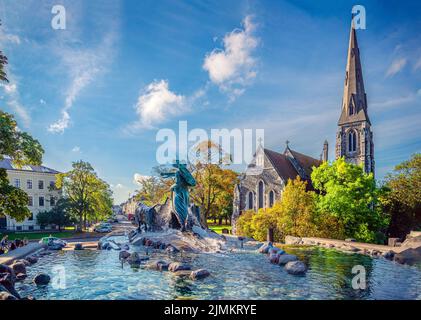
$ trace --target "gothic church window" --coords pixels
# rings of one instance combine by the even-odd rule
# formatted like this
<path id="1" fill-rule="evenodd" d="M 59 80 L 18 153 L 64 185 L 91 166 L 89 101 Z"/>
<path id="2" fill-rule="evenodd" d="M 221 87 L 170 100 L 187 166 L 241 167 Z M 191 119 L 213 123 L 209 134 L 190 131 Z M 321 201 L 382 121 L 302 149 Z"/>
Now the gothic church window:
<path id="1" fill-rule="evenodd" d="M 247 208 L 250 210 L 253 210 L 253 194 L 254 193 L 250 192 L 248 194 L 248 204 Z"/>
<path id="2" fill-rule="evenodd" d="M 258 185 L 258 207 L 259 209 L 264 207 L 264 185 L 262 181 L 260 181 Z"/>
<path id="3" fill-rule="evenodd" d="M 355 131 L 353 131 L 353 130 L 348 133 L 348 151 L 351 152 L 355 152 L 356 150 L 356 143 L 357 145 L 356 137 L 357 139 Z"/>
<path id="4" fill-rule="evenodd" d="M 274 192 L 272 189 L 269 194 L 269 207 L 273 207 L 274 203 Z"/>

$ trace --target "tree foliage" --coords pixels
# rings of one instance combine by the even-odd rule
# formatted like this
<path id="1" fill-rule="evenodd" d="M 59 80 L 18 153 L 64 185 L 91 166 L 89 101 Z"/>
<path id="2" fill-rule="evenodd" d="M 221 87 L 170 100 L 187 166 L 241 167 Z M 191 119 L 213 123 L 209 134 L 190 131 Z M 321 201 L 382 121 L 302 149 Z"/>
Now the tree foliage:
<path id="1" fill-rule="evenodd" d="M 421 154 L 418 153 L 413 155 L 410 159 L 396 166 L 393 172 L 386 176 L 385 187 L 388 191 L 382 199 L 384 210 L 390 214 L 391 218 L 391 223 L 388 229 L 388 236 L 402 238 L 412 230 L 421 229 Z"/>
<path id="2" fill-rule="evenodd" d="M 211 217 L 217 219 L 221 222 L 223 218 L 230 219 L 232 215 L 233 191 L 238 178 L 238 174 L 231 170 L 223 167 L 223 164 L 229 164 L 230 160 L 230 155 L 224 151 L 220 145 L 210 140 L 200 141 L 193 149 L 195 162 L 192 166 L 192 171 L 197 183 L 196 187 L 192 189 L 191 194 L 192 201 L 199 206 L 202 213 L 206 224 L 207 219 Z"/>
<path id="3" fill-rule="evenodd" d="M 383 240 L 379 238 L 383 229 L 388 225 L 388 217 L 382 213 L 380 204 L 379 203 L 380 189 L 376 188 L 375 180 L 372 173 L 368 174 L 364 173 L 362 167 L 348 163 L 342 158 L 330 164 L 326 162 L 313 170 L 311 177 L 314 188 L 319 192 L 317 196 L 317 207 L 318 211 L 332 216 L 344 227 L 345 237 L 351 237 L 361 241 L 372 242 L 377 242 Z"/>
<path id="4" fill-rule="evenodd" d="M 20 222 L 31 216 L 31 213 L 27 206 L 28 204 L 28 195 L 22 190 L 11 185 L 8 180 L 6 170 L 0 168 L 0 216 L 7 215 L 13 218 L 17 221 Z"/>
<path id="5" fill-rule="evenodd" d="M 173 179 L 164 179 L 159 176 L 152 176 L 148 177 L 143 177 L 137 181 L 140 186 L 138 192 L 135 196 L 137 200 L 149 206 L 152 206 L 156 204 L 163 203 L 167 197 L 170 197 L 170 188 L 173 183 Z M 159 170 L 158 168 L 154 170 Z"/>
<path id="6" fill-rule="evenodd" d="M 56 187 L 62 189 L 64 197 L 67 197 L 70 203 L 70 209 L 73 215 L 77 218 L 80 230 L 83 226 L 86 228 L 87 223 L 104 219 L 112 214 L 112 192 L 108 184 L 99 178 L 91 165 L 87 162 L 81 161 L 77 161 L 72 164 L 72 168 L 69 172 L 57 175 Z"/>
<path id="7" fill-rule="evenodd" d="M 5 67 L 7 65 L 8 61 L 7 57 L 5 56 L 1 50 L 0 51 L 0 81 L 6 82 L 10 82 L 9 81 L 6 74 Z M 1 20 L 0 22 L 0 27 L 1 25 Z"/>
<path id="8" fill-rule="evenodd" d="M 37 214 L 37 224 L 44 227 L 51 226 L 57 226 L 60 232 L 62 227 L 68 226 L 77 221 L 73 218 L 71 214 L 71 204 L 69 200 L 65 198 L 60 198 L 57 202 L 55 206 L 49 211 L 42 211 Z"/>
<path id="9" fill-rule="evenodd" d="M 41 164 L 44 151 L 41 145 L 37 140 L 33 138 L 27 133 L 19 130 L 13 116 L 0 110 L 0 160 L 7 156 L 18 166 L 22 166 L 26 164 L 32 164 L 37 165 Z M 7 215 L 19 222 L 23 221 L 27 218 L 31 216 L 31 211 L 27 208 L 28 200 L 28 195 L 22 190 L 10 185 L 7 176 L 6 169 L 0 169 L 0 216 Z"/>
<path id="10" fill-rule="evenodd" d="M 307 182 L 303 181 L 298 177 L 294 180 L 288 180 L 287 184 L 282 194 L 282 198 L 276 202 L 272 208 L 261 209 L 256 213 L 248 210 L 246 215 L 242 214 L 238 220 L 244 227 L 238 228 L 238 221 L 237 224 L 237 232 L 243 235 L 252 237 L 257 240 L 262 241 L 266 240 L 268 228 L 273 229 L 275 242 L 283 240 L 286 235 L 301 236 L 318 236 L 318 226 L 316 223 L 317 217 L 314 192 L 306 192 Z"/>
<path id="11" fill-rule="evenodd" d="M 326 162 L 314 169 L 311 177 L 313 185 L 317 192 L 308 191 L 307 182 L 302 180 L 298 177 L 294 180 L 289 180 L 282 194 L 281 199 L 276 202 L 272 208 L 261 209 L 256 213 L 248 212 L 239 217 L 240 228 L 236 227 L 239 234 L 254 237 L 258 240 L 265 240 L 267 229 L 275 225 L 275 240 L 280 241 L 287 235 L 303 237 L 323 237 L 339 239 L 350 237 L 367 242 L 379 242 L 384 241 L 384 233 L 389 221 L 389 216 L 382 212 L 382 206 L 380 201 L 384 196 L 383 188 L 377 188 L 372 174 L 365 174 L 360 166 L 347 163 L 343 159 L 339 159 L 330 164 Z"/>

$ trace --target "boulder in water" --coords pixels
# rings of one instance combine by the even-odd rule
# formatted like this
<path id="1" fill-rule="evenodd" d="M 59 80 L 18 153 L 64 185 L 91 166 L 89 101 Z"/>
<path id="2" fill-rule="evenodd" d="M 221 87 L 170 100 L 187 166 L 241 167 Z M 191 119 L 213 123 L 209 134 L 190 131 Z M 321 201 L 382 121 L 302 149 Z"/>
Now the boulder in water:
<path id="1" fill-rule="evenodd" d="M 297 261 L 298 259 L 295 255 L 285 254 L 281 255 L 280 255 L 278 259 L 278 264 L 280 265 L 284 265 L 288 263 L 288 262 Z"/>
<path id="2" fill-rule="evenodd" d="M 119 258 L 120 260 L 124 260 L 128 259 L 131 255 L 128 251 L 122 250 L 124 251 L 119 252 Z"/>
<path id="3" fill-rule="evenodd" d="M 173 262 L 169 264 L 168 269 L 169 271 L 174 272 L 180 271 L 183 270 L 191 270 L 191 266 L 186 264 L 184 264 L 177 262 Z"/>
<path id="4" fill-rule="evenodd" d="M 267 254 L 272 247 L 273 249 L 273 245 L 272 242 L 269 242 L 264 244 L 258 249 L 259 254 L 260 253 Z"/>
<path id="5" fill-rule="evenodd" d="M 27 275 L 23 273 L 20 273 L 16 275 L 16 279 L 17 281 L 21 281 L 27 278 Z"/>
<path id="6" fill-rule="evenodd" d="M 393 260 L 395 253 L 392 251 L 390 250 L 385 252 L 381 255 L 386 259 L 389 260 Z"/>
<path id="7" fill-rule="evenodd" d="M 168 246 L 167 244 L 166 251 L 169 253 L 178 253 L 180 250 L 176 248 L 176 247 L 171 244 L 169 244 Z"/>
<path id="8" fill-rule="evenodd" d="M 21 262 L 22 261 L 17 261 L 12 264 L 11 267 L 13 270 L 15 274 L 17 274 L 21 273 L 26 274 L 26 267 L 25 263 Z"/>
<path id="9" fill-rule="evenodd" d="M 18 300 L 18 298 L 17 298 L 13 295 L 7 291 L 0 291 L 0 300 Z"/>
<path id="10" fill-rule="evenodd" d="M 84 250 L 83 245 L 80 243 L 76 243 L 74 247 L 74 250 Z"/>
<path id="11" fill-rule="evenodd" d="M 285 269 L 289 274 L 296 275 L 302 275 L 306 273 L 307 269 L 306 265 L 303 262 L 299 261 L 291 261 L 287 263 L 286 262 Z"/>
<path id="12" fill-rule="evenodd" d="M 51 280 L 50 276 L 44 273 L 39 273 L 34 277 L 33 282 L 37 285 L 47 285 L 50 281 Z"/>
<path id="13" fill-rule="evenodd" d="M 14 274 L 12 270 L 12 273 L 6 273 L 8 272 L 2 273 L 0 273 L 0 291 L 4 291 L 8 292 L 17 298 L 20 299 L 20 295 L 19 294 L 15 289 L 15 283 L 16 279 Z"/>
<path id="14" fill-rule="evenodd" d="M 403 251 L 394 255 L 394 260 L 395 261 L 402 264 L 407 264 L 412 265 L 421 262 L 421 247 L 414 249 L 410 248 Z"/>
<path id="15" fill-rule="evenodd" d="M 31 264 L 35 264 L 38 260 L 38 258 L 34 256 L 30 256 L 26 257 L 26 260 Z"/>
<path id="16" fill-rule="evenodd" d="M 157 260 L 159 261 L 155 261 L 148 264 L 147 267 L 149 269 L 161 271 L 165 271 L 168 270 L 169 265 L 170 264 L 162 260 Z"/>
<path id="17" fill-rule="evenodd" d="M 276 254 L 281 255 L 285 253 L 286 252 L 281 249 L 276 247 L 271 247 L 268 251 L 269 254 Z"/>
<path id="18" fill-rule="evenodd" d="M 190 279 L 195 280 L 203 279 L 209 276 L 210 274 L 210 272 L 208 270 L 204 269 L 197 269 L 199 270 L 192 271 L 190 275 Z"/>

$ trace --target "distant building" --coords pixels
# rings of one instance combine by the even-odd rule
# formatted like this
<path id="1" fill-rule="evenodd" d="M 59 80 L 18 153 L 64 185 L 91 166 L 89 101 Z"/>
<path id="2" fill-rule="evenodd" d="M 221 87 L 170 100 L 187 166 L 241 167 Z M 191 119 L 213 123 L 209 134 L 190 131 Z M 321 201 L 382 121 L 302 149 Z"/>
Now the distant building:
<path id="1" fill-rule="evenodd" d="M 113 214 L 116 215 L 120 215 L 122 212 L 122 207 L 119 205 L 113 205 L 112 208 Z"/>
<path id="2" fill-rule="evenodd" d="M 50 190 L 50 186 L 55 185 L 56 175 L 61 172 L 42 166 L 25 165 L 21 168 L 16 167 L 11 160 L 6 158 L 6 159 L 0 161 L 0 168 L 6 169 L 7 174 L 10 184 L 25 191 L 29 197 L 28 207 L 32 214 L 31 217 L 22 222 L 17 222 L 8 216 L 0 218 L 0 229 L 4 229 L 16 231 L 21 231 L 40 230 L 41 228 L 36 222 L 36 217 L 39 211 L 50 211 L 55 205 L 60 196 L 59 190 Z"/>
<path id="3" fill-rule="evenodd" d="M 134 196 L 131 196 L 126 202 L 122 204 L 122 213 L 128 217 L 129 219 L 134 216 L 137 205 L 137 201 Z"/>

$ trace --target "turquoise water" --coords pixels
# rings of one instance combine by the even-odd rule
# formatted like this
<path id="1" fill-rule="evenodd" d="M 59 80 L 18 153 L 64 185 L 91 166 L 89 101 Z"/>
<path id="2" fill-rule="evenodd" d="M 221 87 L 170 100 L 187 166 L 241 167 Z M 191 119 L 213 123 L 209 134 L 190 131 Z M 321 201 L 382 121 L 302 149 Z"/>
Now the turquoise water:
<path id="1" fill-rule="evenodd" d="M 252 250 L 246 250 L 228 253 L 209 253 L 197 255 L 192 254 L 172 257 L 158 252 L 150 252 L 151 260 L 162 259 L 169 261 L 182 261 L 190 264 L 195 268 L 205 268 L 211 272 L 211 276 L 203 280 L 195 281 L 180 278 L 169 272 L 160 272 L 141 268 L 133 269 L 126 264 L 122 266 L 118 259 L 119 251 L 60 251 L 41 258 L 38 263 L 28 268 L 28 279 L 15 286 L 22 295 L 31 295 L 38 299 L 223 299 L 421 299 L 421 267 L 399 265 L 381 258 L 376 259 L 356 254 L 348 254 L 329 249 L 305 247 L 307 248 L 287 248 L 286 252 L 295 254 L 309 266 L 306 276 L 293 276 L 285 272 L 282 267 L 270 264 L 265 255 L 259 254 Z M 53 276 L 60 273 L 56 270 L 65 270 L 65 289 L 55 286 L 51 283 L 45 287 L 37 287 L 31 283 L 31 279 L 39 272 L 44 272 Z M 363 290 L 352 290 L 351 280 L 354 276 L 351 271 L 354 265 L 363 265 L 367 273 L 367 288 Z M 137 248 L 136 252 L 144 249 Z"/>

